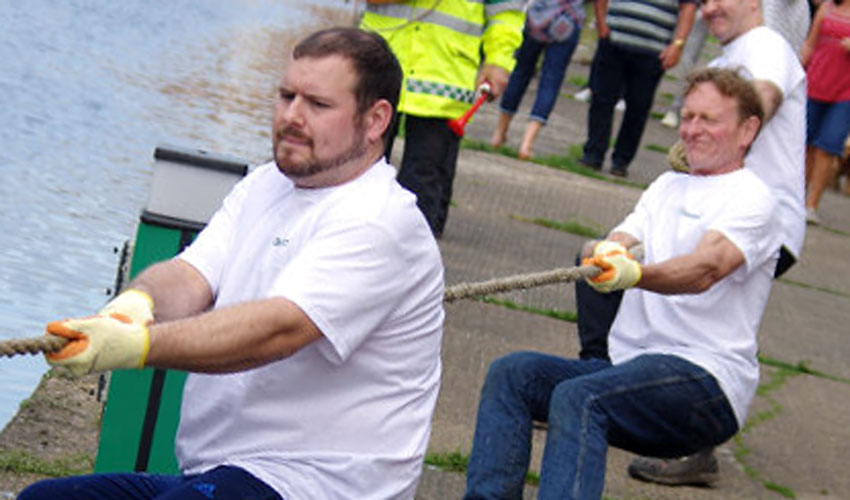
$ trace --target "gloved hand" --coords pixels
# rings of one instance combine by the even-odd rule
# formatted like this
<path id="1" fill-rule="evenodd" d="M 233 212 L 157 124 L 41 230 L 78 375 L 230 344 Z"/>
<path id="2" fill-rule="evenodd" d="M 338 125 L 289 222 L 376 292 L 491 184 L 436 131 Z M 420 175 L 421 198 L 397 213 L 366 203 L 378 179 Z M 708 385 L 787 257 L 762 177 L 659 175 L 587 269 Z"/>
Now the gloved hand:
<path id="1" fill-rule="evenodd" d="M 641 266 L 622 244 L 610 240 L 606 240 L 597 244 L 591 257 L 583 259 L 582 265 L 594 265 L 602 269 L 602 273 L 595 277 L 586 279 L 587 283 L 596 290 L 603 293 L 607 293 L 632 287 L 641 279 Z"/>
<path id="2" fill-rule="evenodd" d="M 118 369 L 144 367 L 150 343 L 148 329 L 146 324 L 133 321 L 129 316 L 115 312 L 90 317 L 51 322 L 47 326 L 47 333 L 73 340 L 58 352 L 45 354 L 47 362 L 54 366 L 64 366 L 77 376 L 90 373 Z"/>
<path id="3" fill-rule="evenodd" d="M 682 173 L 690 173 L 690 168 L 682 141 L 680 139 L 669 148 L 667 156 L 668 162 L 673 170 Z"/>
<path id="4" fill-rule="evenodd" d="M 128 289 L 120 294 L 104 306 L 99 313 L 101 315 L 108 315 L 112 313 L 117 313 L 122 314 L 130 318 L 133 322 L 144 325 L 147 325 L 153 321 L 154 317 L 153 313 L 154 303 L 150 295 L 140 290 L 134 289 Z"/>

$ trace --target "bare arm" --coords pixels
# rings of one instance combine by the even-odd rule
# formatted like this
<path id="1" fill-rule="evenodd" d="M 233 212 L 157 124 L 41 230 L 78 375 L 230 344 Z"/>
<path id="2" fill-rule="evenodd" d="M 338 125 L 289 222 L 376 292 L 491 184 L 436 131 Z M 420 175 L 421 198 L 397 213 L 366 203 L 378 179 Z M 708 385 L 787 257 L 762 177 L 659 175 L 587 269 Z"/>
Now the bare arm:
<path id="1" fill-rule="evenodd" d="M 825 4 L 821 4 L 817 10 L 814 18 L 812 21 L 808 35 L 801 48 L 799 56 L 802 65 L 806 67 L 811 59 L 817 39 L 819 35 L 820 26 L 826 9 Z"/>
<path id="2" fill-rule="evenodd" d="M 782 103 L 783 99 L 782 91 L 772 82 L 764 80 L 754 80 L 753 83 L 760 97 L 764 113 L 764 118 L 763 123 L 766 124 L 775 114 L 777 110 Z"/>
<path id="3" fill-rule="evenodd" d="M 180 259 L 170 259 L 153 265 L 147 268 L 127 286 L 149 293 L 154 302 L 154 312 L 156 321 L 164 321 L 187 317 L 200 313 L 210 308 L 213 302 L 212 292 L 205 278 L 191 265 Z"/>
<path id="4" fill-rule="evenodd" d="M 598 39 L 607 39 L 610 35 L 610 29 L 607 24 L 606 19 L 608 4 L 608 0 L 594 0 L 593 5 L 594 15 L 595 15 L 598 34 Z"/>
<path id="5" fill-rule="evenodd" d="M 227 373 L 253 368 L 290 356 L 303 347 L 321 337 L 321 332 L 303 311 L 291 301 L 282 297 L 247 302 L 213 310 L 193 317 L 155 324 L 150 329 L 150 348 L 146 362 L 147 366 L 211 373 Z"/>
<path id="6" fill-rule="evenodd" d="M 676 25 L 673 36 L 673 41 L 659 54 L 659 58 L 664 69 L 667 70 L 677 65 L 680 59 L 684 45 L 682 42 L 686 40 L 693 26 L 696 12 L 696 3 L 681 3 L 679 6 L 679 11 Z M 677 40 L 683 41 L 677 44 Z"/>
<path id="7" fill-rule="evenodd" d="M 643 266 L 641 278 L 636 287 L 663 294 L 671 294 L 700 293 L 705 291 L 739 267 L 745 261 L 742 253 L 731 241 L 718 231 L 709 230 L 701 239 L 692 253 L 672 258 L 663 262 Z"/>

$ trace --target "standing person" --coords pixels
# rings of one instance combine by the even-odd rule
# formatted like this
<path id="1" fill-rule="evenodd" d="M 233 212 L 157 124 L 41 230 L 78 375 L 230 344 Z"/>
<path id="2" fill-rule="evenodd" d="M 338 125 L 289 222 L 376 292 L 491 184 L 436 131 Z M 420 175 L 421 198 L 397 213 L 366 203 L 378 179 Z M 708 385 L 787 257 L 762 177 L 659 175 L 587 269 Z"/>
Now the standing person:
<path id="1" fill-rule="evenodd" d="M 491 97 L 501 96 L 515 63 L 514 52 L 521 45 L 524 20 L 521 0 L 367 0 L 361 27 L 378 33 L 386 39 L 401 63 L 404 79 L 399 109 L 404 121 L 405 147 L 398 176 L 399 183 L 417 195 L 417 202 L 435 236 L 441 237 L 447 218 L 461 139 L 448 127 L 447 120 L 460 117 L 473 103 L 477 89 L 485 81 L 489 83 Z M 390 158 L 392 139 L 386 148 L 386 157 Z"/>
<path id="2" fill-rule="evenodd" d="M 696 7 L 695 0 L 594 0 L 594 11 L 597 23 L 598 37 L 592 81 L 592 97 L 588 112 L 588 137 L 583 147 L 581 164 L 600 171 L 609 145 L 615 105 L 620 96 L 624 97 L 626 106 L 612 155 L 611 174 L 623 177 L 627 176 L 627 170 L 637 151 L 653 101 L 656 89 L 664 72 L 678 64 L 687 37 L 693 24 Z"/>
<path id="3" fill-rule="evenodd" d="M 804 185 L 805 105 L 806 77 L 796 54 L 783 36 L 764 25 L 759 0 L 704 0 L 700 9 L 711 33 L 722 43 L 722 54 L 709 65 L 714 67 L 743 68 L 756 87 L 765 110 L 765 125 L 749 152 L 747 166 L 771 188 L 778 202 L 778 222 L 781 227 L 782 239 L 774 277 L 780 277 L 796 262 L 803 246 L 806 225 L 803 201 Z M 629 473 L 636 478 L 667 484 L 705 483 L 716 479 L 719 468 L 712 449 L 706 449 L 697 454 L 679 459 L 660 459 L 640 456 L 629 465 Z M 576 294 L 582 293 L 585 303 L 582 308 L 596 311 L 596 321 L 605 315 L 598 311 L 606 306 L 611 311 L 610 296 L 607 304 L 586 290 L 578 291 L 578 284 Z M 598 344 L 605 335 L 604 328 L 583 331 L 580 323 L 581 337 L 593 339 Z M 608 315 L 617 314 L 615 306 Z"/>
<path id="4" fill-rule="evenodd" d="M 757 331 L 769 295 L 780 237 L 775 218 L 776 201 L 767 186 L 743 163 L 746 152 L 758 132 L 763 113 L 753 85 L 730 69 L 705 69 L 690 75 L 680 131 L 694 175 L 664 172 L 643 194 L 631 214 L 602 241 L 589 245 L 593 255 L 584 262 L 603 268 L 602 274 L 587 283 L 604 293 L 626 289 L 620 312 L 611 330 L 611 361 L 596 359 L 569 360 L 544 353 L 518 352 L 492 362 L 482 389 L 468 471 L 466 500 L 520 498 L 530 457 L 532 420 L 548 422 L 539 489 L 539 499 L 598 499 L 603 493 L 607 450 L 610 445 L 637 452 L 676 456 L 726 441 L 742 426 L 758 383 Z M 641 266 L 626 249 L 643 242 L 647 262 Z"/>
<path id="5" fill-rule="evenodd" d="M 280 85 L 273 126 L 274 162 L 258 167 L 234 188 L 193 244 L 173 259 L 148 268 L 96 316 L 50 323 L 47 333 L 73 339 L 64 349 L 46 359 L 77 374 L 151 366 L 188 371 L 175 445 L 180 476 L 132 473 L 105 474 L 50 480 L 34 484 L 21 492 L 20 500 L 192 499 L 261 499 L 414 498 L 439 386 L 442 325 L 443 273 L 438 248 L 411 194 L 396 183 L 394 169 L 381 158 L 400 89 L 401 69 L 386 43 L 379 36 L 352 28 L 336 28 L 311 34 L 294 48 Z"/>
<path id="6" fill-rule="evenodd" d="M 801 51 L 801 59 L 806 68 L 808 84 L 807 119 L 806 184 L 809 191 L 805 202 L 808 223 L 819 224 L 820 220 L 817 211 L 823 192 L 836 175 L 845 140 L 850 132 L 850 0 L 836 0 L 821 5 L 817 12 L 808 38 Z"/>
<path id="7" fill-rule="evenodd" d="M 807 37 L 812 19 L 808 0 L 762 0 L 762 6 L 764 25 L 774 30 L 783 36 L 797 54 Z"/>
<path id="8" fill-rule="evenodd" d="M 491 141 L 492 147 L 499 147 L 505 142 L 510 123 L 535 72 L 540 54 L 544 55 L 535 99 L 518 153 L 520 160 L 532 157 L 532 148 L 538 134 L 547 121 L 557 99 L 569 63 L 578 41 L 585 17 L 582 0 L 532 0 L 528 6 L 523 42 L 517 53 L 517 62 L 501 101 L 499 119 Z"/>
<path id="9" fill-rule="evenodd" d="M 697 11 L 694 24 L 690 33 L 685 43 L 680 63 L 677 69 L 679 74 L 686 75 L 696 66 L 701 54 L 708 36 L 708 29 L 707 25 L 702 18 L 702 13 Z M 683 102 L 683 96 L 681 91 L 676 93 L 672 103 L 660 121 L 661 125 L 670 128 L 677 128 L 679 124 L 679 117 Z"/>
<path id="10" fill-rule="evenodd" d="M 763 0 L 762 7 L 765 25 L 781 34 L 788 42 L 795 52 L 799 51 L 808 33 L 811 18 L 806 0 Z M 687 40 L 679 69 L 682 74 L 686 74 L 695 66 L 708 35 L 708 27 L 702 19 L 702 13 L 698 11 L 695 24 Z M 678 117 L 682 103 L 681 94 L 677 94 L 673 102 L 661 121 L 662 125 L 672 128 L 678 127 Z"/>

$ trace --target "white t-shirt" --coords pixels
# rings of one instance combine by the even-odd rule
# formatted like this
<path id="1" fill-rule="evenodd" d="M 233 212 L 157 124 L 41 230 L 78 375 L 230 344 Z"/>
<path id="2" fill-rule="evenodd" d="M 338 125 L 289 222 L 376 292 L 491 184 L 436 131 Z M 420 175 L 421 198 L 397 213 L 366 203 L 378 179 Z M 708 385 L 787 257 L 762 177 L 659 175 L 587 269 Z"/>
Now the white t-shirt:
<path id="1" fill-rule="evenodd" d="M 395 182 L 395 170 L 382 159 L 359 177 L 341 186 L 319 189 L 298 189 L 271 163 L 258 168 L 236 186 L 196 241 L 178 257 L 200 270 L 216 296 L 215 307 L 269 297 L 285 297 L 299 306 L 321 330 L 323 337 L 288 358 L 252 370 L 224 375 L 190 374 L 185 385 L 175 451 L 182 471 L 191 475 L 225 464 L 244 468 L 279 492 L 286 500 L 413 498 L 420 473 L 440 383 L 440 355 L 443 319 L 443 270 L 439 249 L 415 203 L 415 197 Z"/>
<path id="2" fill-rule="evenodd" d="M 609 345 L 611 358 L 616 365 L 644 354 L 660 353 L 678 356 L 702 367 L 715 377 L 731 405 L 741 427 L 758 382 L 757 332 L 768 297 L 780 244 L 780 236 L 775 219 L 776 202 L 769 189 L 750 169 L 740 169 L 731 173 L 711 176 L 684 175 L 670 172 L 661 175 L 644 193 L 632 213 L 614 230 L 632 235 L 645 245 L 645 263 L 657 263 L 692 252 L 707 230 L 719 231 L 744 254 L 745 263 L 705 292 L 698 294 L 665 295 L 638 289 L 627 290 L 611 330 Z"/>
<path id="3" fill-rule="evenodd" d="M 806 91 L 806 78 L 797 56 L 782 36 L 769 28 L 760 26 L 745 33 L 724 46 L 722 55 L 711 62 L 708 66 L 730 68 L 742 67 L 746 69 L 745 76 L 774 83 L 782 92 L 783 100 L 776 113 L 761 131 L 747 156 L 747 165 L 773 190 L 778 202 L 779 218 L 783 233 L 782 242 L 795 257 L 799 256 L 803 245 L 806 227 L 804 202 L 805 190 Z"/>

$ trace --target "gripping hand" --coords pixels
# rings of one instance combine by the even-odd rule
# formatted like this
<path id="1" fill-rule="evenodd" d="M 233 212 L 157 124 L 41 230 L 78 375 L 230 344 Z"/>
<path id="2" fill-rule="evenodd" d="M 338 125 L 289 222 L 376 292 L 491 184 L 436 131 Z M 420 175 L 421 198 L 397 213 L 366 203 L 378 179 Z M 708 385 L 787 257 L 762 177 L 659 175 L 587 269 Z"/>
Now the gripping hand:
<path id="1" fill-rule="evenodd" d="M 130 289 L 120 294 L 106 305 L 96 316 L 52 322 L 47 327 L 47 333 L 72 340 L 63 349 L 56 353 L 46 354 L 47 363 L 56 366 L 65 366 L 76 375 L 123 368 L 143 368 L 149 347 L 149 336 L 147 327 L 153 320 L 153 300 L 148 294 L 138 290 Z"/>
<path id="2" fill-rule="evenodd" d="M 121 314 L 130 318 L 133 322 L 144 325 L 147 325 L 153 321 L 154 317 L 153 313 L 154 305 L 153 300 L 149 294 L 135 289 L 128 289 L 120 294 L 104 306 L 99 313 L 101 315 L 109 315 L 113 313 Z"/>
<path id="3" fill-rule="evenodd" d="M 70 339 L 69 343 L 58 352 L 45 354 L 47 362 L 54 366 L 65 366 L 76 375 L 118 369 L 143 368 L 149 347 L 149 336 L 147 326 L 133 321 L 128 316 L 117 313 L 112 313 L 83 318 L 52 322 L 47 325 L 47 333 Z"/>
<path id="4" fill-rule="evenodd" d="M 607 293 L 632 287 L 641 279 L 641 266 L 627 250 L 624 246 L 616 242 L 605 240 L 596 245 L 592 257 L 583 259 L 583 265 L 593 265 L 602 269 L 602 273 L 593 278 L 589 278 L 585 281 L 598 292 Z"/>

